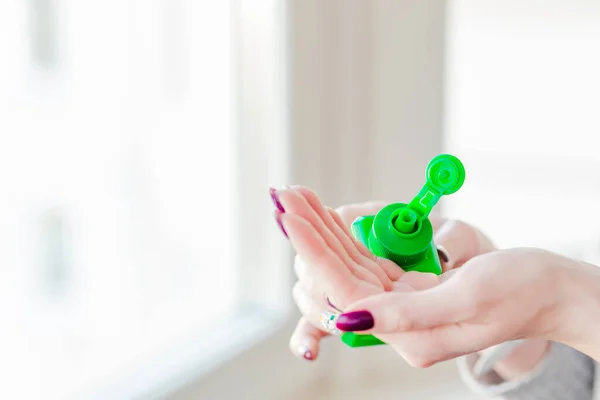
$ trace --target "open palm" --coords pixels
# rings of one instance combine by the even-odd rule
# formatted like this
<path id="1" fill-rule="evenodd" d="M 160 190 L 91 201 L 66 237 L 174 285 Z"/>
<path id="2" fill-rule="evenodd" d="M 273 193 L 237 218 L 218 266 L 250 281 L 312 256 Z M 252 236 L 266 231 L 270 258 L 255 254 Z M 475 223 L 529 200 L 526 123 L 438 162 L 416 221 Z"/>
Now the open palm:
<path id="1" fill-rule="evenodd" d="M 388 204 L 383 202 L 372 202 L 347 206 L 334 210 L 324 206 L 319 198 L 313 191 L 301 186 L 291 186 L 272 193 L 277 209 L 276 216 L 297 252 L 295 269 L 298 279 L 293 292 L 295 301 L 303 316 L 290 343 L 294 352 L 301 353 L 307 358 L 315 358 L 320 339 L 330 333 L 322 325 L 320 319 L 323 312 L 335 308 L 342 310 L 351 303 L 370 296 L 388 291 L 409 291 L 431 286 L 439 278 L 430 274 L 406 273 L 393 262 L 376 256 L 352 236 L 349 227 L 356 218 L 363 215 L 372 215 Z M 435 229 L 441 221 L 432 221 Z"/>
<path id="2" fill-rule="evenodd" d="M 344 307 L 358 298 L 393 289 L 393 281 L 401 277 L 402 271 L 396 264 L 388 260 L 376 257 L 365 246 L 354 239 L 350 232 L 349 227 L 353 219 L 359 216 L 343 211 L 345 222 L 338 212 L 324 206 L 316 194 L 305 187 L 296 186 L 280 192 L 279 198 L 285 211 L 280 217 L 291 242 L 297 252 L 300 263 L 295 266 L 300 279 L 309 278 L 313 287 L 325 292 L 336 306 Z M 361 213 L 371 211 L 364 208 L 357 211 Z"/>

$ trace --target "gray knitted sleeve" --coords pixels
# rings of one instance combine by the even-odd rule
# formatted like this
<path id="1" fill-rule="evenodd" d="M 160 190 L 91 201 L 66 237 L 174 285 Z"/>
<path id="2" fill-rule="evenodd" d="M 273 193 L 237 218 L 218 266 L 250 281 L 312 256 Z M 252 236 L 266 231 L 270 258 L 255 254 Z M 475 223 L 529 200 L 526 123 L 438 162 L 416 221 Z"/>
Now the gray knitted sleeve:
<path id="1" fill-rule="evenodd" d="M 459 371 L 464 381 L 474 392 L 488 397 L 514 400 L 592 400 L 594 395 L 594 373 L 595 363 L 591 358 L 567 346 L 552 342 L 549 353 L 536 369 L 518 379 L 504 381 L 496 374 L 492 372 L 482 377 L 477 378 L 471 373 L 478 356 L 475 354 L 460 358 L 458 362 Z"/>

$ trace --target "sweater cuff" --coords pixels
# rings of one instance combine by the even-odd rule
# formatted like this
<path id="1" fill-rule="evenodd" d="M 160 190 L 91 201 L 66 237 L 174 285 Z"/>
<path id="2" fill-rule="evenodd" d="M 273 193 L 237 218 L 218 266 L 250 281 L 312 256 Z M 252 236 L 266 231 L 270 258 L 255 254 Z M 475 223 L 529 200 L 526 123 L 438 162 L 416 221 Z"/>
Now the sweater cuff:
<path id="1" fill-rule="evenodd" d="M 477 378 L 473 373 L 473 368 L 480 355 L 471 354 L 458 359 L 459 371 L 463 380 L 473 392 L 490 397 L 496 397 L 500 396 L 505 399 L 515 400 L 526 399 L 533 400 L 537 399 L 549 400 L 578 399 L 585 400 L 592 399 L 593 394 L 594 363 L 591 358 L 567 346 L 557 343 L 552 343 L 549 352 L 536 368 L 518 378 L 506 381 L 493 372 Z"/>

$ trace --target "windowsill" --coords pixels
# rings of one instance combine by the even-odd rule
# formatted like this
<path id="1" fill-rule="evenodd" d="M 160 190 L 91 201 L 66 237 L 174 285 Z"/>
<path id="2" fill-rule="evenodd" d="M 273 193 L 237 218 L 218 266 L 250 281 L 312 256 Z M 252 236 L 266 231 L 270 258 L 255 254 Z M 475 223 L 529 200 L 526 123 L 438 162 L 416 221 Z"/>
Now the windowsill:
<path id="1" fill-rule="evenodd" d="M 283 329 L 287 321 L 284 315 L 256 306 L 248 306 L 210 325 L 217 327 L 211 330 L 202 330 L 188 336 L 186 340 L 178 342 L 170 348 L 154 354 L 129 367 L 126 372 L 112 378 L 107 382 L 90 389 L 87 393 L 80 394 L 80 398 L 116 399 L 125 398 L 141 398 L 146 399 L 163 398 L 181 390 L 236 359 L 244 353 L 264 342 Z"/>

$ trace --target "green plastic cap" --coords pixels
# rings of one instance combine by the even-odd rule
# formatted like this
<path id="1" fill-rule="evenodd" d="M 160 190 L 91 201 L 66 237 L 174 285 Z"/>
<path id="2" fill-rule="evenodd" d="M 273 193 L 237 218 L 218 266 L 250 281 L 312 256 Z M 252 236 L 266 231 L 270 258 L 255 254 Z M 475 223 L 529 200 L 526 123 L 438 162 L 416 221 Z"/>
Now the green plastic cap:
<path id="1" fill-rule="evenodd" d="M 463 164 L 457 157 L 447 154 L 441 154 L 432 159 L 428 165 L 426 171 L 426 177 L 427 181 L 417 196 L 409 203 L 409 207 L 417 212 L 422 217 L 427 217 L 442 196 L 453 194 L 461 188 L 465 179 L 465 170 Z"/>
<path id="2" fill-rule="evenodd" d="M 400 233 L 409 235 L 417 231 L 418 225 L 418 214 L 414 211 L 409 208 L 404 208 L 396 215 L 395 215 L 392 221 L 393 228 L 400 232 Z"/>
<path id="3" fill-rule="evenodd" d="M 431 160 L 426 169 L 426 176 L 427 180 L 417 196 L 408 204 L 400 203 L 388 205 L 378 212 L 374 219 L 368 241 L 368 246 L 374 254 L 391 260 L 401 266 L 412 265 L 422 260 L 428 247 L 431 243 L 433 236 L 433 229 L 428 216 L 443 195 L 448 195 L 454 193 L 461 188 L 465 179 L 465 169 L 460 160 L 454 156 L 442 153 Z"/>

